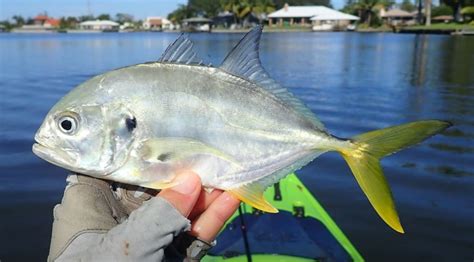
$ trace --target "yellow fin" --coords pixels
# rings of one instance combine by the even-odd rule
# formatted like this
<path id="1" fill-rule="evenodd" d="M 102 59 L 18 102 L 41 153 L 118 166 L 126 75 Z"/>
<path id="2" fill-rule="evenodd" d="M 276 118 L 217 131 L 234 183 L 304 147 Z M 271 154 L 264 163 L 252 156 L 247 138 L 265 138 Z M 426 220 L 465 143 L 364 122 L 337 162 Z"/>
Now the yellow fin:
<path id="1" fill-rule="evenodd" d="M 153 189 L 158 190 L 169 188 L 174 186 L 178 184 L 178 182 L 172 181 L 166 181 L 168 182 L 160 181 L 161 182 L 155 181 L 157 182 L 152 182 L 139 185 L 142 187 L 149 188 Z"/>
<path id="2" fill-rule="evenodd" d="M 254 183 L 248 184 L 240 187 L 228 190 L 227 191 L 236 198 L 257 209 L 270 213 L 278 213 L 278 210 L 265 200 L 263 196 L 264 189 L 261 185 Z"/>
<path id="3" fill-rule="evenodd" d="M 424 121 L 419 121 L 369 132 L 352 138 L 351 146 L 337 149 L 347 162 L 356 179 L 369 201 L 380 216 L 387 224 L 397 232 L 404 233 L 403 229 L 398 216 L 389 186 L 384 176 L 379 161 L 383 157 L 420 142 L 442 131 L 452 125 L 448 122 L 433 120 L 428 120 Z"/>

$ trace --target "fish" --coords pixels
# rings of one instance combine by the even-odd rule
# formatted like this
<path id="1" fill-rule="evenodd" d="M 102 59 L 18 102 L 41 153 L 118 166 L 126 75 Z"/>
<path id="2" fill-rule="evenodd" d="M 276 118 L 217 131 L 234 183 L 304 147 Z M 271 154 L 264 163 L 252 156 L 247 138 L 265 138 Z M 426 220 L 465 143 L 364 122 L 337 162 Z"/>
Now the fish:
<path id="1" fill-rule="evenodd" d="M 35 135 L 32 150 L 39 157 L 53 164 L 74 172 L 98 178 L 160 190 L 174 186 L 176 174 L 191 170 L 200 176 L 203 186 L 209 190 L 218 189 L 229 192 L 234 197 L 256 208 L 269 213 L 279 212 L 262 197 L 264 190 L 289 174 L 303 167 L 325 152 L 336 151 L 345 159 L 362 190 L 377 213 L 385 223 L 397 232 L 404 233 L 394 202 L 392 194 L 380 164 L 381 158 L 413 145 L 417 144 L 451 126 L 451 122 L 438 120 L 422 120 L 376 130 L 346 139 L 330 134 L 323 124 L 303 102 L 271 77 L 264 69 L 259 57 L 259 44 L 262 33 L 262 26 L 256 26 L 247 33 L 227 55 L 219 67 L 204 63 L 200 58 L 191 40 L 183 33 L 169 46 L 157 61 L 124 67 L 95 76 L 74 88 L 52 107 Z"/>

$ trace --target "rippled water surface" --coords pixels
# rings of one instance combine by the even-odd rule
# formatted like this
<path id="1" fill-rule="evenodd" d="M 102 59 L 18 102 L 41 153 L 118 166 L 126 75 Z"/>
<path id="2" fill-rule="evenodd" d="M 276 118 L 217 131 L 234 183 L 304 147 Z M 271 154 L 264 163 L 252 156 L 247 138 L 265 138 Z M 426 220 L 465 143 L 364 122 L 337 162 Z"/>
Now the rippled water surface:
<path id="1" fill-rule="evenodd" d="M 426 36 L 389 34 L 325 33 L 264 33 L 261 45 L 261 54 L 264 65 L 272 76 L 288 87 L 312 109 L 335 136 L 348 137 L 367 131 L 414 120 L 435 118 L 450 120 L 455 126 L 420 145 L 384 159 L 382 163 L 394 194 L 399 212 L 407 234 L 401 235 L 389 229 L 377 216 L 356 183 L 344 161 L 336 153 L 323 155 L 299 172 L 300 176 L 364 256 L 371 261 L 411 260 L 472 261 L 474 252 L 474 37 Z M 44 260 L 49 246 L 53 206 L 60 201 L 65 183 L 66 171 L 40 160 L 31 153 L 34 133 L 53 104 L 76 85 L 95 75 L 118 67 L 156 60 L 177 34 L 167 33 L 132 33 L 128 34 L 27 35 L 0 34 L 0 261 L 31 260 Z M 206 60 L 217 64 L 240 38 L 241 34 L 197 34 L 191 36 Z"/>

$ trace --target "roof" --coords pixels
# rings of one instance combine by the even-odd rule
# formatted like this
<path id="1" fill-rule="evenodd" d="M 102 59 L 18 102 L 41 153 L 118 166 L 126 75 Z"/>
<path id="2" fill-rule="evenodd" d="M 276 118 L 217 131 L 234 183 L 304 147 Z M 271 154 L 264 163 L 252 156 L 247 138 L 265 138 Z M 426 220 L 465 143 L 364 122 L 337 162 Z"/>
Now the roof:
<path id="1" fill-rule="evenodd" d="M 403 10 L 399 9 L 392 9 L 388 11 L 381 15 L 383 17 L 411 17 L 415 16 L 413 14 Z"/>
<path id="2" fill-rule="evenodd" d="M 38 15 L 33 19 L 36 20 L 47 20 L 48 18 L 48 16 L 46 15 Z"/>
<path id="3" fill-rule="evenodd" d="M 161 25 L 162 23 L 162 19 L 160 18 L 152 18 L 148 19 L 147 17 L 146 21 L 148 24 L 153 25 Z"/>
<path id="4" fill-rule="evenodd" d="M 119 26 L 119 24 L 115 22 L 108 20 L 93 20 L 95 21 L 89 20 L 91 21 L 86 21 L 79 24 L 82 26 L 89 26 L 102 25 Z"/>
<path id="5" fill-rule="evenodd" d="M 272 13 L 267 16 L 270 18 L 281 18 L 302 17 L 311 18 L 311 20 L 359 20 L 359 17 L 340 12 L 336 10 L 323 6 L 290 6 L 286 5 L 285 7 Z"/>
<path id="6" fill-rule="evenodd" d="M 331 12 L 327 12 L 322 14 L 320 14 L 313 16 L 310 20 L 314 21 L 319 20 L 317 21 L 326 20 L 359 20 L 359 17 L 352 15 L 344 13 L 334 10 L 331 9 Z"/>
<path id="7" fill-rule="evenodd" d="M 54 27 L 56 27 L 60 25 L 60 20 L 58 19 L 49 18 L 45 21 L 45 25 L 47 23 Z"/>
<path id="8" fill-rule="evenodd" d="M 193 22 L 196 23 L 202 22 L 205 23 L 212 23 L 213 21 L 213 20 L 202 17 L 193 17 L 191 18 L 183 19 L 182 22 L 193 23 Z"/>
<path id="9" fill-rule="evenodd" d="M 454 19 L 452 15 L 442 15 L 440 16 L 433 17 L 430 19 L 435 20 L 452 20 Z"/>

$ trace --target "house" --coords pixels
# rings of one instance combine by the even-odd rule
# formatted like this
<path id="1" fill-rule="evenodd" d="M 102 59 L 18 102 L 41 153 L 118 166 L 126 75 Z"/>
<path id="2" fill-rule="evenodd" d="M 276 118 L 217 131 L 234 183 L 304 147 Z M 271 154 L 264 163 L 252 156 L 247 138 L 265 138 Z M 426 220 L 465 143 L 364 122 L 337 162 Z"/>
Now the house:
<path id="1" fill-rule="evenodd" d="M 174 30 L 175 28 L 174 24 L 172 22 L 165 18 L 159 17 L 147 17 L 143 23 L 142 26 L 145 30 L 155 31 L 168 30 Z"/>
<path id="2" fill-rule="evenodd" d="M 416 14 L 412 13 L 399 9 L 395 8 L 396 9 L 391 9 L 387 11 L 383 8 L 381 9 L 380 10 L 380 18 L 381 16 L 383 22 L 390 25 L 394 26 L 399 25 L 407 25 L 414 24 L 415 22 Z"/>
<path id="3" fill-rule="evenodd" d="M 79 24 L 79 28 L 82 30 L 100 31 L 103 32 L 117 32 L 119 29 L 119 24 L 115 22 L 108 20 L 89 20 L 91 21 L 86 21 Z"/>
<path id="4" fill-rule="evenodd" d="M 213 20 L 207 18 L 201 17 L 191 17 L 193 18 L 189 18 L 182 20 L 182 29 L 183 31 L 192 32 L 211 32 L 212 24 L 213 24 Z"/>
<path id="5" fill-rule="evenodd" d="M 431 18 L 431 22 L 432 21 L 436 23 L 448 23 L 453 21 L 454 19 L 455 18 L 451 15 L 439 15 L 441 16 L 436 16 Z"/>
<path id="6" fill-rule="evenodd" d="M 43 27 L 44 28 L 58 28 L 60 25 L 60 20 L 49 17 L 47 15 L 39 14 L 41 15 L 37 15 L 34 19 L 33 17 L 34 23 L 34 25 Z"/>
<path id="7" fill-rule="evenodd" d="M 313 25 L 313 29 L 319 30 L 319 26 L 334 29 L 334 26 L 347 26 L 353 21 L 359 20 L 359 18 L 355 16 L 340 12 L 336 10 L 323 6 L 290 6 L 286 3 L 283 8 L 268 15 L 268 21 L 270 26 L 275 25 L 294 25 L 309 26 Z M 323 26 L 328 25 L 330 26 Z"/>

